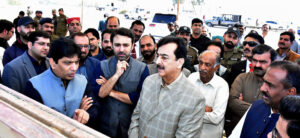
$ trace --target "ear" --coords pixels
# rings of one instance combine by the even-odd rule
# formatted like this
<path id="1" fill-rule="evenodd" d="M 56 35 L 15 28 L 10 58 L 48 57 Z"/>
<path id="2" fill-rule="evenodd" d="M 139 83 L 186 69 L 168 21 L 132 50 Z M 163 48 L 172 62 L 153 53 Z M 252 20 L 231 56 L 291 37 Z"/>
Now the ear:
<path id="1" fill-rule="evenodd" d="M 52 59 L 54 58 L 49 58 L 49 62 L 52 70 L 54 70 L 56 66 L 56 64 L 54 60 Z"/>
<path id="2" fill-rule="evenodd" d="M 157 51 L 157 44 L 155 44 L 154 47 L 155 47 L 155 51 Z"/>
<path id="3" fill-rule="evenodd" d="M 288 91 L 288 95 L 297 95 L 297 91 L 295 87 L 291 87 L 293 88 L 289 88 Z"/>
<path id="4" fill-rule="evenodd" d="M 17 28 L 18 33 L 20 33 L 21 28 L 20 27 L 19 25 Z"/>
<path id="5" fill-rule="evenodd" d="M 32 49 L 33 43 L 30 41 L 28 41 L 27 44 L 29 50 Z"/>
<path id="6" fill-rule="evenodd" d="M 185 60 L 183 59 L 185 58 L 179 58 L 177 61 L 177 68 L 181 69 L 183 65 Z"/>
<path id="7" fill-rule="evenodd" d="M 220 67 L 220 64 L 219 64 L 215 67 L 214 68 L 214 72 L 217 72 Z"/>

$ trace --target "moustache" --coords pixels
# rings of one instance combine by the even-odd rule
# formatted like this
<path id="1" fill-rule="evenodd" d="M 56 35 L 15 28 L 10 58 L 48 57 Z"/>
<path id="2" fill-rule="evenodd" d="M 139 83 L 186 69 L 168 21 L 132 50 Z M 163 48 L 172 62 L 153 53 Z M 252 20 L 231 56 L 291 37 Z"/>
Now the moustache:
<path id="1" fill-rule="evenodd" d="M 257 70 L 264 70 L 260 67 L 255 67 L 252 69 Z"/>
<path id="2" fill-rule="evenodd" d="M 227 41 L 226 44 L 233 45 L 233 42 L 231 41 Z"/>
<path id="3" fill-rule="evenodd" d="M 157 63 L 157 68 L 160 69 L 164 69 L 164 67 L 158 64 Z"/>
<path id="4" fill-rule="evenodd" d="M 209 73 L 205 70 L 200 70 L 200 72 L 199 70 L 200 74 L 205 74 Z"/>
<path id="5" fill-rule="evenodd" d="M 268 98 L 270 98 L 269 94 L 266 92 L 265 91 L 261 91 L 264 96 Z"/>
<path id="6" fill-rule="evenodd" d="M 285 43 L 280 42 L 279 44 L 285 46 Z"/>
<path id="7" fill-rule="evenodd" d="M 248 48 L 246 48 L 245 47 L 244 52 L 250 52 L 252 51 Z"/>

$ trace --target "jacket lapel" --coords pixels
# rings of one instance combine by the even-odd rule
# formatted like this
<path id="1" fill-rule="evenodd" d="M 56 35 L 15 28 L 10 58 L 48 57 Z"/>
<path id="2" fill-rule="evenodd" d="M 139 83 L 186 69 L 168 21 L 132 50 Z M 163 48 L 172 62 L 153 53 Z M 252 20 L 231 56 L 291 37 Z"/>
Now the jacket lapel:
<path id="1" fill-rule="evenodd" d="M 30 59 L 28 54 L 26 53 L 28 52 L 23 52 L 25 53 L 21 56 L 25 57 L 23 58 L 23 62 L 25 67 L 26 72 L 30 75 L 30 77 L 36 76 L 37 75 L 34 67 Z"/>

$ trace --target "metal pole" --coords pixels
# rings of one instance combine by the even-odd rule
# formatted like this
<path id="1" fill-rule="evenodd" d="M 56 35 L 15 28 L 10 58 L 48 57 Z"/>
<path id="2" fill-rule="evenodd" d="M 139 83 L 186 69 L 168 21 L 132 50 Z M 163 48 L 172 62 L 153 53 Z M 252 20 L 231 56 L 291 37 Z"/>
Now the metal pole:
<path id="1" fill-rule="evenodd" d="M 177 14 L 176 21 L 178 21 L 179 15 L 179 0 L 177 0 Z"/>
<path id="2" fill-rule="evenodd" d="M 83 0 L 82 0 L 82 4 L 81 13 L 81 24 L 83 27 Z"/>

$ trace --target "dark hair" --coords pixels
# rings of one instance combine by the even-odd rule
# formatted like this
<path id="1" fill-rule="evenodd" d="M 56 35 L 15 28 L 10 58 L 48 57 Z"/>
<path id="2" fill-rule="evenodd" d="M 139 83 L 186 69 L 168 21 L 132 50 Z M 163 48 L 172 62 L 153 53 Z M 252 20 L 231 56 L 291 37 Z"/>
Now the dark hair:
<path id="1" fill-rule="evenodd" d="M 56 64 L 57 62 L 58 64 L 58 60 L 64 57 L 72 57 L 76 55 L 79 57 L 80 57 L 81 50 L 80 49 L 75 43 L 73 40 L 66 38 L 60 37 L 59 39 L 54 41 L 51 45 L 50 51 L 49 52 L 49 56 L 51 59 L 52 57 Z"/>
<path id="2" fill-rule="evenodd" d="M 0 21 L 0 33 L 1 33 L 5 30 L 9 31 L 14 27 L 13 23 L 7 20 L 3 19 L 1 20 Z"/>
<path id="3" fill-rule="evenodd" d="M 194 18 L 192 21 L 192 22 L 191 26 L 192 25 L 195 23 L 201 23 L 203 26 L 203 21 L 198 18 Z"/>
<path id="4" fill-rule="evenodd" d="M 295 37 L 293 33 L 286 31 L 287 32 L 282 32 L 280 35 L 280 36 L 285 35 L 289 35 L 290 39 L 290 42 L 293 42 L 295 39 Z"/>
<path id="5" fill-rule="evenodd" d="M 186 59 L 187 55 L 187 50 L 185 44 L 184 40 L 185 41 L 183 38 L 182 38 L 171 36 L 167 36 L 165 37 L 164 37 L 158 41 L 157 48 L 158 49 L 163 45 L 170 43 L 174 43 L 178 46 L 177 47 L 174 52 L 175 55 L 177 60 L 180 58 Z"/>
<path id="6" fill-rule="evenodd" d="M 77 32 L 77 33 L 72 34 L 70 38 L 73 40 L 74 40 L 75 36 L 86 36 L 87 38 L 89 37 L 85 34 L 81 32 Z"/>
<path id="7" fill-rule="evenodd" d="M 24 16 L 25 15 L 24 11 L 20 11 L 19 14 L 20 15 Z"/>
<path id="8" fill-rule="evenodd" d="M 210 47 L 208 46 L 214 45 L 220 48 L 221 50 L 220 57 L 223 57 L 224 53 L 224 49 L 222 45 L 222 43 L 215 41 L 208 41 L 210 42 L 206 43 L 206 48 Z"/>
<path id="9" fill-rule="evenodd" d="M 300 128 L 300 117 L 299 119 L 300 113 L 300 96 L 298 95 L 290 95 L 282 98 L 279 105 L 279 112 L 282 117 L 286 120 L 288 121 L 287 127 L 286 130 L 287 133 L 290 138 L 299 138 L 300 136 L 300 132 L 299 134 Z"/>
<path id="10" fill-rule="evenodd" d="M 93 37 L 94 36 L 99 40 L 100 39 L 99 32 L 95 29 L 93 28 L 89 28 L 83 33 L 87 35 L 88 33 L 92 33 Z"/>
<path id="11" fill-rule="evenodd" d="M 270 68 L 279 68 L 286 71 L 287 73 L 285 79 L 282 79 L 281 82 L 283 85 L 285 89 L 292 88 L 290 87 L 295 87 L 298 95 L 300 92 L 300 66 L 293 62 L 289 61 L 274 61 L 270 66 Z"/>
<path id="12" fill-rule="evenodd" d="M 111 34 L 116 30 L 112 29 L 105 29 L 101 34 L 101 40 L 105 39 L 104 38 L 104 34 L 109 33 L 107 34 Z"/>
<path id="13" fill-rule="evenodd" d="M 257 40 L 260 44 L 264 44 L 264 38 L 260 35 L 257 33 L 253 33 L 251 32 L 245 36 L 245 40 L 247 37 L 250 37 Z"/>
<path id="14" fill-rule="evenodd" d="M 258 54 L 261 55 L 259 54 L 263 54 L 267 52 L 271 53 L 270 54 L 270 56 L 272 63 L 276 58 L 277 54 L 275 50 L 271 47 L 267 45 L 263 44 L 261 44 L 257 46 L 252 50 L 252 55 Z"/>
<path id="15" fill-rule="evenodd" d="M 107 27 L 107 25 L 108 21 L 112 18 L 117 18 L 118 22 L 119 26 L 120 25 L 120 21 L 118 17 L 114 16 L 111 16 L 107 18 L 105 23 Z"/>
<path id="16" fill-rule="evenodd" d="M 148 35 L 146 35 L 142 36 L 140 40 L 145 37 L 148 36 L 152 39 L 153 43 L 156 44 L 155 38 L 150 34 Z"/>
<path id="17" fill-rule="evenodd" d="M 126 28 L 120 28 L 118 29 L 111 34 L 110 40 L 113 44 L 113 38 L 117 35 L 125 36 L 131 38 L 131 41 L 133 45 L 134 43 L 134 34 L 131 32 L 132 31 Z"/>
<path id="18" fill-rule="evenodd" d="M 31 32 L 29 36 L 28 41 L 32 43 L 32 44 L 39 39 L 37 37 L 49 38 L 50 40 L 50 38 L 49 34 L 44 31 L 33 31 L 35 32 Z"/>
<path id="19" fill-rule="evenodd" d="M 135 24 L 138 25 L 142 25 L 143 26 L 143 30 L 145 30 L 145 26 L 143 22 L 139 20 L 134 20 L 136 21 L 132 22 L 130 29 L 132 29 Z"/>
<path id="20" fill-rule="evenodd" d="M 244 25 L 239 23 L 236 23 L 236 25 L 235 23 L 233 27 L 239 28 L 240 27 L 244 27 Z"/>

